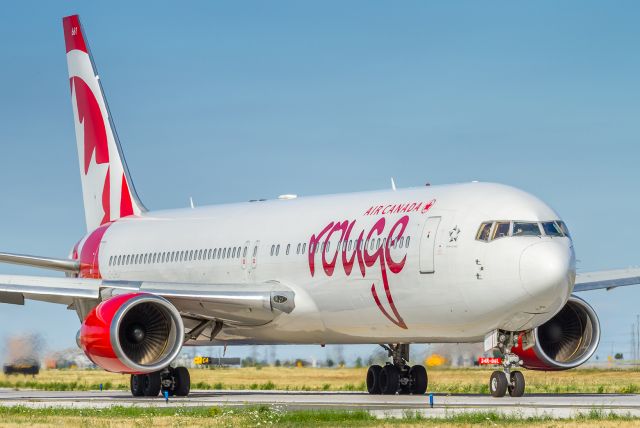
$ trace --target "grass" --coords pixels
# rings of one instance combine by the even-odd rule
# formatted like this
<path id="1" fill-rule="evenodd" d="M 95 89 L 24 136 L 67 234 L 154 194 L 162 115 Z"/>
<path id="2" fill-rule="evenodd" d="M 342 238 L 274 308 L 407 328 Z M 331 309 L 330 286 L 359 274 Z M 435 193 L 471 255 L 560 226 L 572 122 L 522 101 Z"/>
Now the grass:
<path id="1" fill-rule="evenodd" d="M 192 388 L 208 390 L 215 389 L 284 390 L 307 391 L 365 391 L 366 387 L 364 381 L 367 369 L 345 368 L 282 368 L 266 367 L 262 368 L 235 368 L 191 369 Z M 563 372 L 548 372 L 526 371 L 527 393 L 640 393 L 640 370 L 631 369 L 625 370 L 577 369 Z M 51 390 L 98 390 L 101 383 L 106 390 L 127 390 L 129 386 L 129 376 L 110 373 L 100 370 L 44 370 L 34 378 L 19 375 L 7 376 L 0 376 L 0 387 Z M 429 391 L 444 393 L 488 393 L 488 381 L 491 369 L 429 369 Z"/>
<path id="2" fill-rule="evenodd" d="M 640 419 L 629 416 L 621 416 L 596 410 L 560 421 L 554 420 L 547 416 L 524 417 L 493 412 L 471 412 L 452 415 L 448 417 L 428 419 L 418 413 L 408 412 L 399 418 L 384 417 L 379 419 L 365 411 L 306 410 L 284 411 L 277 407 L 264 406 L 239 408 L 217 407 L 175 408 L 122 407 L 116 406 L 104 409 L 52 408 L 31 408 L 19 406 L 15 407 L 0 407 L 0 416 L 4 426 L 52 426 L 56 425 L 71 426 L 109 427 L 114 426 L 145 426 L 154 427 L 177 426 L 209 426 L 214 427 L 231 426 L 235 427 L 273 425 L 281 427 L 316 426 L 358 426 L 362 427 L 407 426 L 442 426 L 453 427 L 506 425 L 527 427 L 532 426 L 607 427 L 638 426 Z"/>

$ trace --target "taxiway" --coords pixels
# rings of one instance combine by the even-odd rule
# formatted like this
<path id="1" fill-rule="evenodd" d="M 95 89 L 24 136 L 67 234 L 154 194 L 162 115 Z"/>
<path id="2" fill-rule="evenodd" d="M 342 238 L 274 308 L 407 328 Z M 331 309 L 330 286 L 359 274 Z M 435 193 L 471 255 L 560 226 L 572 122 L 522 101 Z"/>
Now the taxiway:
<path id="1" fill-rule="evenodd" d="M 0 406 L 13 406 L 75 408 L 103 408 L 111 406 L 235 406 L 268 405 L 290 410 L 299 409 L 325 409 L 368 410 L 379 416 L 401 416 L 408 411 L 416 411 L 427 417 L 443 417 L 461 412 L 496 411 L 506 415 L 515 414 L 523 417 L 547 415 L 556 418 L 566 418 L 595 411 L 640 417 L 640 395 L 622 394 L 532 394 L 518 399 L 507 397 L 498 399 L 484 395 L 456 394 L 457 395 L 433 394 L 434 407 L 430 407 L 429 396 L 378 396 L 357 392 L 305 392 L 232 390 L 216 391 L 195 391 L 187 398 L 172 397 L 167 401 L 163 398 L 133 398 L 125 391 L 72 391 L 66 392 L 0 389 Z"/>

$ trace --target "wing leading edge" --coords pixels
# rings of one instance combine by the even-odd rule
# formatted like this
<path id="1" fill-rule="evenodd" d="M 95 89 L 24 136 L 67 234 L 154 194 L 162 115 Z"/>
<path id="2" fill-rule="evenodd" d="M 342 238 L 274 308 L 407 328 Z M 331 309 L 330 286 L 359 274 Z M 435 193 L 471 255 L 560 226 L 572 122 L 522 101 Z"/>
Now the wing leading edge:
<path id="1" fill-rule="evenodd" d="M 640 284 L 640 268 L 630 268 L 626 269 L 612 270 L 583 273 L 576 274 L 576 281 L 573 292 L 579 292 L 602 289 L 611 289 L 623 286 L 634 285 Z"/>
<path id="2" fill-rule="evenodd" d="M 238 325 L 258 325 L 267 323 L 282 313 L 291 313 L 295 306 L 295 294 L 291 289 L 276 281 L 256 284 L 210 284 L 131 281 L 111 281 L 107 280 L 13 275 L 0 275 L 0 303 L 23 304 L 25 299 L 64 304 L 75 310 L 81 303 L 96 304 L 115 295 L 134 292 L 144 292 L 161 296 L 172 302 L 183 315 L 192 317 L 223 321 Z"/>

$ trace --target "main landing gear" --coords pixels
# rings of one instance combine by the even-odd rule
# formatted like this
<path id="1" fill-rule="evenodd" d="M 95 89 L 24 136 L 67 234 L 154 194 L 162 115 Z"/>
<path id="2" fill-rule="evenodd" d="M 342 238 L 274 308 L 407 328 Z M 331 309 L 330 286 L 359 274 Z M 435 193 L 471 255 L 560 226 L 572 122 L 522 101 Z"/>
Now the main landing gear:
<path id="1" fill-rule="evenodd" d="M 493 372 L 490 378 L 489 387 L 490 392 L 493 397 L 503 397 L 508 393 L 512 397 L 523 397 L 525 389 L 525 378 L 521 371 L 511 371 L 512 368 L 520 366 L 520 357 L 510 351 L 514 343 L 515 345 L 513 332 L 509 335 L 502 333 L 499 338 L 498 348 L 503 352 L 502 370 L 497 370 Z"/>
<path id="2" fill-rule="evenodd" d="M 378 394 L 393 395 L 397 393 L 402 394 L 415 394 L 420 395 L 425 393 L 428 385 L 428 379 L 426 369 L 421 365 L 416 365 L 411 367 L 407 364 L 409 360 L 409 344 L 393 344 L 389 345 L 380 345 L 387 350 L 392 362 L 388 362 L 384 367 L 377 365 L 370 366 L 368 370 L 366 379 L 367 389 L 370 394 Z"/>
<path id="3" fill-rule="evenodd" d="M 150 373 L 143 375 L 131 375 L 130 385 L 132 396 L 137 397 L 145 396 L 148 397 L 155 397 L 162 391 L 167 391 L 169 396 L 187 396 L 190 391 L 190 376 L 186 367 L 168 367 L 160 371 Z"/>

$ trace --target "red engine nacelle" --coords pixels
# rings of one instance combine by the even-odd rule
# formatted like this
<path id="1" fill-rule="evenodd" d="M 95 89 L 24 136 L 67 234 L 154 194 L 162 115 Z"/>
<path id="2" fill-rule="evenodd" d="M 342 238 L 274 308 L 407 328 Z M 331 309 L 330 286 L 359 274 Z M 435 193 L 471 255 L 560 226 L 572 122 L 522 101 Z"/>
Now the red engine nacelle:
<path id="1" fill-rule="evenodd" d="M 534 370 L 556 371 L 574 368 L 586 362 L 596 351 L 600 338 L 600 327 L 598 318 L 592 307 L 583 300 L 571 295 L 565 306 L 551 319 L 526 335 L 529 340 L 533 342 L 533 346 L 523 347 L 524 334 L 520 335 L 517 346 L 511 350 L 520 357 L 523 367 Z"/>
<path id="2" fill-rule="evenodd" d="M 159 370 L 167 366 L 176 358 L 182 347 L 184 331 L 182 320 L 178 311 L 171 303 L 159 296 L 143 293 L 133 293 L 116 296 L 102 302 L 90 312 L 82 324 L 77 337 L 78 344 L 90 360 L 107 371 L 123 373 L 140 374 Z"/>

